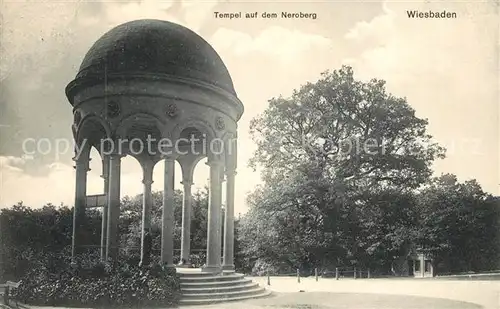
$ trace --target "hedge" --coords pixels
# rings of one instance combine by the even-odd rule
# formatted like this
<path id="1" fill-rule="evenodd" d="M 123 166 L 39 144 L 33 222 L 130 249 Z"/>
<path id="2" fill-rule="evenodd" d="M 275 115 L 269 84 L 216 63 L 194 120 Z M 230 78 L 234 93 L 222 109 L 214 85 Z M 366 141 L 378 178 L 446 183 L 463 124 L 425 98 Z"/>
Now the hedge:
<path id="1" fill-rule="evenodd" d="M 56 306 L 106 308 L 119 307 L 133 308 L 154 307 L 173 307 L 177 305 L 181 295 L 180 290 L 180 283 L 175 268 L 167 268 L 157 263 L 144 267 L 139 267 L 133 259 L 113 264 L 90 260 L 84 257 L 79 259 L 74 263 L 70 263 L 68 258 L 56 258 L 46 261 L 43 266 L 32 270 L 22 278 L 19 288 L 14 290 L 13 297 L 17 300 L 28 305 L 43 306 Z"/>

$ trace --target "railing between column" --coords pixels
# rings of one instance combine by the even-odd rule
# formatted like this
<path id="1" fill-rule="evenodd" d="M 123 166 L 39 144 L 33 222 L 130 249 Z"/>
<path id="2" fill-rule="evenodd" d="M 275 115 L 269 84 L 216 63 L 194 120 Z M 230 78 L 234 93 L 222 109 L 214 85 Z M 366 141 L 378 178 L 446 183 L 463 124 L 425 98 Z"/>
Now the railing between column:
<path id="1" fill-rule="evenodd" d="M 267 285 L 271 285 L 272 277 L 296 277 L 297 283 L 301 283 L 304 278 L 308 278 L 308 280 L 314 279 L 317 283 L 321 279 L 334 279 L 338 280 L 343 279 L 368 279 L 372 278 L 371 271 L 370 269 L 362 269 L 354 267 L 345 267 L 341 268 L 337 268 L 334 270 L 324 270 L 320 271 L 317 267 L 313 271 L 301 272 L 299 268 L 293 273 L 276 273 L 268 271 L 262 272 L 261 271 L 260 276 L 266 276 L 267 280 Z"/>

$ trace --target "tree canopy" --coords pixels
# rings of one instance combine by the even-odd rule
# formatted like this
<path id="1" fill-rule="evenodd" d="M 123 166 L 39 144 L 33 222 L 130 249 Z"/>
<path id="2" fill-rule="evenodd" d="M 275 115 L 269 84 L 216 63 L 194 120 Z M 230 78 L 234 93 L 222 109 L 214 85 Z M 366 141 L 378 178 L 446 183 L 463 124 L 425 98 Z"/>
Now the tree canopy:
<path id="1" fill-rule="evenodd" d="M 355 80 L 352 68 L 345 66 L 337 71 L 323 73 L 317 83 L 306 83 L 289 98 L 278 97 L 270 100 L 268 108 L 251 122 L 250 131 L 258 148 L 250 164 L 254 166 L 258 164 L 263 168 L 263 178 L 267 185 L 291 176 L 298 171 L 306 172 L 311 176 L 324 178 L 331 182 L 340 183 L 350 188 L 355 187 L 392 186 L 410 188 L 419 187 L 432 173 L 431 164 L 435 158 L 444 158 L 444 149 L 432 141 L 432 137 L 426 132 L 427 120 L 416 117 L 414 110 L 404 98 L 398 98 L 386 92 L 384 81 L 375 79 L 365 82 Z"/>
<path id="2" fill-rule="evenodd" d="M 432 180 L 419 194 L 417 206 L 419 221 L 416 244 L 420 250 L 435 258 L 437 265 L 442 265 L 449 272 L 486 270 L 493 269 L 498 266 L 499 249 L 500 211 L 498 200 L 483 191 L 478 183 L 474 180 L 459 183 L 455 175 L 445 174 Z"/>

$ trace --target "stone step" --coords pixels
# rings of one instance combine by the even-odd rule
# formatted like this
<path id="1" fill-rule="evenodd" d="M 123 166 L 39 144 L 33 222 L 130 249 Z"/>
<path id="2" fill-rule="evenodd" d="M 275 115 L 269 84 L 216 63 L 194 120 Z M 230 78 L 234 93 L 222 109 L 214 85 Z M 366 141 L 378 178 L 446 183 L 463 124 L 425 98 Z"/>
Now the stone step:
<path id="1" fill-rule="evenodd" d="M 221 273 L 203 272 L 199 271 L 185 272 L 177 272 L 177 275 L 181 278 L 195 278 L 215 276 L 224 276 L 236 274 L 235 271 L 232 271 L 226 270 Z"/>
<path id="2" fill-rule="evenodd" d="M 243 275 L 242 273 L 238 273 L 234 271 L 225 271 L 223 272 L 216 273 L 210 272 L 177 272 L 178 276 L 184 278 L 184 277 L 189 278 L 195 277 L 200 278 L 210 276 L 220 276 L 220 277 L 224 276 Z"/>
<path id="3" fill-rule="evenodd" d="M 209 272 L 203 272 L 199 271 L 201 272 L 177 272 L 177 275 L 181 278 L 195 278 L 204 277 L 217 276 L 217 274 Z"/>
<path id="4" fill-rule="evenodd" d="M 195 270 L 185 270 L 178 272 L 180 281 L 182 297 L 180 303 L 182 305 L 189 305 L 206 304 L 253 298 L 266 296 L 271 293 L 267 291 L 257 283 L 255 283 L 250 279 L 245 278 L 243 274 L 237 273 L 233 271 L 225 271 L 222 273 L 208 273 Z"/>
<path id="5" fill-rule="evenodd" d="M 224 275 L 220 275 L 202 276 L 180 276 L 180 281 L 181 283 L 194 282 L 202 282 L 223 281 L 233 281 L 244 277 L 243 274 L 233 273 L 234 274 Z"/>
<path id="6" fill-rule="evenodd" d="M 182 295 L 188 295 L 204 293 L 220 293 L 227 292 L 242 291 L 247 290 L 258 287 L 258 283 L 252 282 L 250 281 L 242 284 L 227 286 L 197 287 L 181 288 Z"/>
<path id="7" fill-rule="evenodd" d="M 224 270 L 223 273 L 223 275 L 228 275 L 237 273 L 235 271 L 235 270 Z"/>
<path id="8" fill-rule="evenodd" d="M 201 298 L 197 297 L 196 298 L 183 296 L 183 297 L 180 301 L 180 305 L 204 305 L 222 302 L 235 301 L 264 297 L 271 295 L 271 292 L 263 288 L 259 288 L 246 293 L 231 293 L 209 294 L 202 294 L 205 296 Z"/>
<path id="9" fill-rule="evenodd" d="M 251 295 L 247 295 L 231 296 L 224 298 L 216 298 L 194 299 L 181 299 L 180 302 L 181 305 L 206 305 L 218 303 L 223 302 L 238 301 L 257 298 L 266 297 L 272 295 L 271 291 L 265 290 L 262 292 L 257 294 Z"/>
<path id="10" fill-rule="evenodd" d="M 247 289 L 239 291 L 235 291 L 223 292 L 214 291 L 210 292 L 204 291 L 202 293 L 190 294 L 182 294 L 182 298 L 185 299 L 193 299 L 216 298 L 220 298 L 224 299 L 228 297 L 234 296 L 238 296 L 258 294 L 265 290 L 261 287 L 257 285 L 256 287 L 247 288 Z"/>
<path id="11" fill-rule="evenodd" d="M 252 282 L 251 279 L 250 279 L 242 277 L 232 280 L 224 281 L 192 281 L 182 282 L 181 280 L 180 286 L 181 284 L 181 288 L 213 288 L 229 286 L 237 286 L 246 284 Z"/>

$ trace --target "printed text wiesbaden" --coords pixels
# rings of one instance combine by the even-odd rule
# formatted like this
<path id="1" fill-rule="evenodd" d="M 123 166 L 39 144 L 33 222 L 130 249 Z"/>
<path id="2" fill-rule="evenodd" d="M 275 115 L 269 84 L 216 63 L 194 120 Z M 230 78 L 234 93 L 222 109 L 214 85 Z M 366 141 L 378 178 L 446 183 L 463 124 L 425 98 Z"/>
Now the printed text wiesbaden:
<path id="1" fill-rule="evenodd" d="M 430 19 L 434 18 L 439 19 L 448 19 L 457 18 L 457 13 L 455 12 L 441 11 L 443 12 L 432 12 L 434 11 L 422 12 L 417 10 L 409 11 L 409 10 L 405 12 L 407 12 L 408 18 Z"/>

